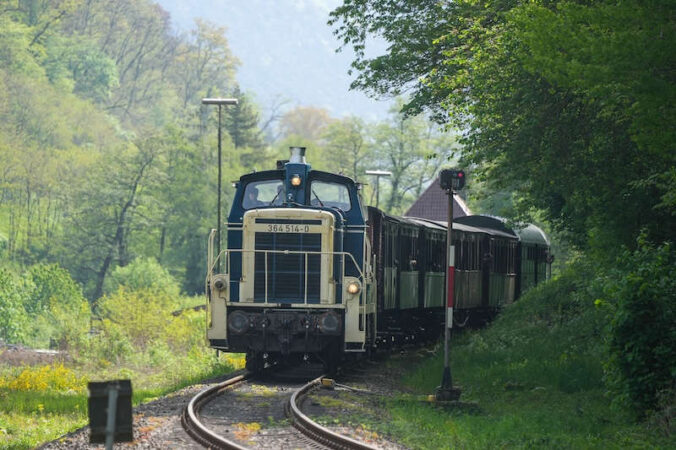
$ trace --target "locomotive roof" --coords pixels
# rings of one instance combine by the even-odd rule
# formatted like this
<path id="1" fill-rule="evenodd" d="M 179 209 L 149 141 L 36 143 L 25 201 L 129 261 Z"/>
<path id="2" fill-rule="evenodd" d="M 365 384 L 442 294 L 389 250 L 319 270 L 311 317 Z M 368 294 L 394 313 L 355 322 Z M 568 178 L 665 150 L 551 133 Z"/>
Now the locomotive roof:
<path id="1" fill-rule="evenodd" d="M 241 176 L 240 181 L 245 183 L 253 181 L 278 178 L 283 179 L 285 175 L 285 170 L 282 169 L 278 170 L 268 170 L 256 172 L 252 172 Z M 342 175 L 316 170 L 311 170 L 310 173 L 312 177 L 314 177 L 325 180 L 329 180 L 349 185 L 354 187 L 355 183 L 350 177 Z"/>

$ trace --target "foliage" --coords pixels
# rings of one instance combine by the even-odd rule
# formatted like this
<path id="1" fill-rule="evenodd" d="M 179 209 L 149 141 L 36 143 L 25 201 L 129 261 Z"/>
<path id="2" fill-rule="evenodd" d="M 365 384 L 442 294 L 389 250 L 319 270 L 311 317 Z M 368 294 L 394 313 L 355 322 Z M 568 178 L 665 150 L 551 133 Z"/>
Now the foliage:
<path id="1" fill-rule="evenodd" d="M 4 268 L 0 268 L 0 339 L 10 342 L 21 342 L 25 336 L 25 328 L 28 322 L 28 317 L 23 306 L 29 295 L 31 286 L 27 286 L 25 280 L 20 279 Z"/>
<path id="2" fill-rule="evenodd" d="M 68 272 L 56 264 L 35 264 L 28 269 L 27 275 L 35 287 L 31 292 L 30 301 L 25 303 L 24 307 L 29 315 L 34 315 L 47 310 L 53 305 L 58 305 L 65 309 L 76 310 L 80 308 L 81 304 L 84 300 L 81 287 L 73 280 Z"/>
<path id="3" fill-rule="evenodd" d="M 660 397 L 671 398 L 676 390 L 674 383 L 676 376 L 676 310 L 672 302 L 676 295 L 676 251 L 671 243 L 654 246 L 642 239 L 635 251 L 625 250 L 617 261 L 617 266 L 604 281 L 604 300 L 600 299 L 596 302 L 609 313 L 608 340 L 609 359 L 606 364 L 606 378 L 618 404 L 630 406 L 641 417 L 665 405 L 658 405 Z"/>
<path id="4" fill-rule="evenodd" d="M 86 387 L 86 382 L 83 377 L 78 377 L 73 370 L 67 368 L 62 364 L 55 364 L 36 367 L 29 367 L 23 368 L 19 374 L 14 377 L 8 376 L 0 377 L 0 389 L 6 389 L 19 391 L 56 392 L 64 391 L 83 392 Z"/>
<path id="5" fill-rule="evenodd" d="M 132 261 L 129 265 L 116 267 L 106 281 L 106 285 L 104 291 L 107 294 L 112 294 L 123 288 L 127 291 L 133 291 L 148 290 L 158 295 L 162 295 L 171 298 L 177 297 L 180 290 L 178 283 L 165 268 L 164 268 L 153 258 L 138 257 Z"/>
<path id="6" fill-rule="evenodd" d="M 332 12 L 331 21 L 344 47 L 352 47 L 356 53 L 352 68 L 358 72 L 353 86 L 377 94 L 395 94 L 408 89 L 413 96 L 403 109 L 411 115 L 426 109 L 442 120 L 467 131 L 463 139 L 465 164 L 474 168 L 474 179 L 490 181 L 491 190 L 514 192 L 519 201 L 515 215 L 541 210 L 557 228 L 569 232 L 579 247 L 599 246 L 608 252 L 623 244 L 631 247 L 640 229 L 645 227 L 655 241 L 666 239 L 675 224 L 671 212 L 674 163 L 673 141 L 674 103 L 673 52 L 669 51 L 676 36 L 670 6 L 656 2 L 530 2 L 510 0 L 496 1 L 416 2 L 405 5 L 381 0 L 357 1 L 347 0 Z M 389 44 L 387 53 L 371 58 L 364 49 L 372 35 L 384 38 Z M 588 240 L 590 233 L 598 237 L 593 243 Z"/>
<path id="7" fill-rule="evenodd" d="M 440 448 L 450 446 L 464 448 L 625 448 L 629 447 L 662 448 L 670 446 L 669 438 L 657 434 L 646 424 L 631 424 L 624 413 L 613 408 L 603 383 L 604 332 L 605 314 L 594 305 L 594 298 L 601 290 L 593 278 L 596 266 L 587 262 L 578 262 L 570 266 L 559 276 L 528 291 L 515 303 L 505 308 L 502 314 L 485 329 L 455 331 L 452 340 L 451 365 L 454 385 L 462 388 L 461 404 L 451 406 L 433 406 L 420 401 L 419 396 L 402 395 L 387 402 L 388 412 L 393 416 L 379 425 L 379 431 L 395 435 L 405 445 L 414 448 Z M 443 365 L 443 353 L 438 346 L 435 352 L 427 353 L 422 363 L 412 364 L 405 360 L 406 374 L 403 381 L 413 394 L 433 394 L 440 381 Z M 397 365 L 397 359 L 391 358 L 390 364 Z"/>
<path id="8" fill-rule="evenodd" d="M 34 287 L 24 305 L 30 319 L 26 326 L 27 343 L 34 347 L 43 348 L 50 346 L 57 345 L 59 349 L 65 350 L 76 345 L 89 328 L 90 322 L 90 309 L 89 304 L 82 294 L 82 289 L 70 276 L 66 270 L 55 264 L 37 264 L 30 267 L 25 275 Z"/>

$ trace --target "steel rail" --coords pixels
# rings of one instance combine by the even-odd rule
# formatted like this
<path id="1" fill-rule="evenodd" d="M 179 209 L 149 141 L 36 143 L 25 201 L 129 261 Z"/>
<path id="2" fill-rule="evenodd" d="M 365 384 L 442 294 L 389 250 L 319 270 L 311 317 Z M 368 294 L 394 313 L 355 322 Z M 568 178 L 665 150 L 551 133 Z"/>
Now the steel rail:
<path id="1" fill-rule="evenodd" d="M 364 450 L 374 450 L 375 447 L 340 434 L 320 425 L 312 420 L 301 411 L 299 407 L 299 400 L 304 396 L 321 385 L 321 381 L 324 376 L 311 381 L 293 393 L 289 401 L 289 413 L 291 416 L 294 427 L 311 439 L 329 447 L 336 449 L 346 449 L 351 450 L 355 449 Z"/>
<path id="2" fill-rule="evenodd" d="M 199 410 L 215 396 L 219 394 L 222 390 L 233 386 L 249 378 L 252 374 L 246 373 L 229 379 L 212 387 L 205 389 L 193 397 L 189 403 L 185 408 L 181 417 L 181 422 L 185 430 L 194 440 L 208 448 L 230 449 L 237 450 L 246 450 L 246 448 L 215 433 L 202 424 L 198 417 Z"/>

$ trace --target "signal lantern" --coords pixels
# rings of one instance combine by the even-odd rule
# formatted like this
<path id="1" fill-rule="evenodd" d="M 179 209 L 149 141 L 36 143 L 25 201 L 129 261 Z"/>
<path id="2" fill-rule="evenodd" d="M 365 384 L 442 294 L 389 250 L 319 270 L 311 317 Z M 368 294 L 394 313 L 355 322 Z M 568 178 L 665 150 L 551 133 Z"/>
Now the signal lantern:
<path id="1" fill-rule="evenodd" d="M 443 189 L 447 190 L 451 190 L 455 191 L 460 190 L 464 187 L 465 183 L 465 174 L 463 170 L 459 169 L 445 169 L 441 171 L 440 178 L 440 184 Z"/>

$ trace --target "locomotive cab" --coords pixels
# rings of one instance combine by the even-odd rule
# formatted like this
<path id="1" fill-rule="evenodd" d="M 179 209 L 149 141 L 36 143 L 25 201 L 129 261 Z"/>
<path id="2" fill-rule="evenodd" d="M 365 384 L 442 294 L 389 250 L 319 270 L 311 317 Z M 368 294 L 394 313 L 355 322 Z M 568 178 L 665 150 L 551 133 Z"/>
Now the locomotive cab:
<path id="1" fill-rule="evenodd" d="M 214 230 L 210 237 L 207 282 L 208 320 L 207 337 L 211 346 L 220 350 L 247 353 L 248 366 L 259 369 L 266 358 L 285 357 L 291 355 L 319 355 L 329 367 L 344 352 L 364 352 L 375 339 L 375 294 L 370 245 L 366 232 L 366 222 L 355 182 L 348 177 L 314 170 L 305 161 L 304 148 L 292 148 L 291 158 L 280 169 L 247 174 L 239 179 L 228 219 L 227 248 L 220 251 L 213 248 Z"/>

